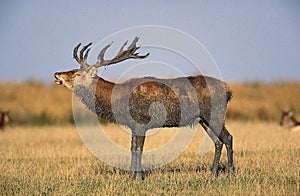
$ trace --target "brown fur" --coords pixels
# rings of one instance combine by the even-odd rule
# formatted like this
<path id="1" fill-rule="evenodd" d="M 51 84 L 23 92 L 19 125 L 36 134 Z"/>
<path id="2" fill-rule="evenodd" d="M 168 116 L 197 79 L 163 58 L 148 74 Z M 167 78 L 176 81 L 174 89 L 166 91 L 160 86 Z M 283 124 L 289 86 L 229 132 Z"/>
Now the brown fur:
<path id="1" fill-rule="evenodd" d="M 219 80 L 204 76 L 191 76 L 187 78 L 164 79 L 150 78 L 135 78 L 121 84 L 116 84 L 100 78 L 95 79 L 95 83 L 97 83 L 95 93 L 91 89 L 80 85 L 75 88 L 74 92 L 84 104 L 98 115 L 104 120 L 111 122 L 116 122 L 115 116 L 119 117 L 123 116 L 121 120 L 116 123 L 124 125 L 134 129 L 137 122 L 144 125 L 144 129 L 156 128 L 161 126 L 157 124 L 148 124 L 151 118 L 149 111 L 152 104 L 157 103 L 161 103 L 165 108 L 167 115 L 166 120 L 162 127 L 168 127 L 191 126 L 200 118 L 206 122 L 211 122 L 211 102 L 212 96 L 218 102 L 227 101 L 219 106 L 215 105 L 216 109 L 221 112 L 215 115 L 213 120 L 223 124 L 226 108 L 226 104 L 230 100 L 232 96 L 232 92 L 227 84 Z M 185 86 L 188 81 L 195 92 L 195 97 Z M 190 117 L 181 116 L 182 109 L 186 109 L 185 114 Z M 129 116 L 126 109 L 128 101 L 129 99 L 129 108 L 130 114 Z M 197 108 L 190 108 L 190 106 L 200 106 Z M 114 97 L 111 96 L 114 92 Z M 226 96 L 225 100 L 223 96 Z"/>
<path id="2" fill-rule="evenodd" d="M 5 130 L 6 126 L 9 121 L 9 112 L 0 112 L 1 119 L 0 124 L 0 130 L 3 131 Z"/>

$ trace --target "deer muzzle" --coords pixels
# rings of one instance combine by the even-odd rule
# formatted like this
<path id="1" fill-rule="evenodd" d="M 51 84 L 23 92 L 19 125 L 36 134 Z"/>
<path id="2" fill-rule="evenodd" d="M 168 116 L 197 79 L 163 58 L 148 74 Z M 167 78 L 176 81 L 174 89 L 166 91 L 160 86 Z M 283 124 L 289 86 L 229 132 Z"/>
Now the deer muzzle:
<path id="1" fill-rule="evenodd" d="M 59 77 L 60 73 L 56 72 L 54 75 L 55 79 L 56 77 L 55 83 L 59 85 L 62 85 L 63 83 L 61 79 L 59 79 Z"/>

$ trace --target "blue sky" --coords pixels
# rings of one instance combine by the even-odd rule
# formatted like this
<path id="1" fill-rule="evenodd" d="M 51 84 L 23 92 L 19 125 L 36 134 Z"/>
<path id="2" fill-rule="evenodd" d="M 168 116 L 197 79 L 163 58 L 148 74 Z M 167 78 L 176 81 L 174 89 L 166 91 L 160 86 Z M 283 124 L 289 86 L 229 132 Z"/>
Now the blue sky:
<path id="1" fill-rule="evenodd" d="M 29 0 L 23 1 L 11 0 L 13 1 L 0 1 L 0 80 L 19 81 L 30 79 L 36 79 L 51 83 L 53 79 L 53 73 L 60 70 L 67 70 L 78 67 L 76 63 L 72 58 L 72 49 L 78 42 L 87 43 L 91 41 L 96 42 L 113 33 L 128 28 L 143 25 L 162 25 L 178 29 L 187 33 L 203 44 L 213 57 L 219 68 L 224 80 L 231 82 L 236 81 L 243 81 L 260 80 L 264 81 L 285 80 L 300 80 L 300 1 L 295 0 L 239 1 L 145 1 L 47 1 L 39 0 L 33 1 Z M 109 72 L 118 72 L 117 68 L 113 69 L 108 68 L 105 72 L 109 78 Z"/>

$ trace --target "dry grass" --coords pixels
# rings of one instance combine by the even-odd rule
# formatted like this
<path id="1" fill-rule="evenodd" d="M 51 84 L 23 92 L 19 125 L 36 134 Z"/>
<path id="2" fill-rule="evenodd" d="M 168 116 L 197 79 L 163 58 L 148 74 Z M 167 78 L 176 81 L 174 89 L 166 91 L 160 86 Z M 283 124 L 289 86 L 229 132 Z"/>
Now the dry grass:
<path id="1" fill-rule="evenodd" d="M 13 121 L 5 132 L 0 132 L 0 195 L 7 195 L 51 194 L 58 195 L 90 194 L 95 193 L 99 195 L 130 195 L 163 194 L 236 195 L 299 195 L 300 189 L 300 132 L 290 132 L 279 127 L 278 122 L 280 115 L 280 109 L 292 109 L 298 118 L 300 113 L 300 83 L 292 82 L 231 84 L 234 94 L 234 99 L 230 102 L 227 117 L 230 121 L 226 124 L 234 137 L 235 162 L 237 170 L 236 177 L 230 179 L 223 173 L 216 179 L 209 178 L 209 169 L 213 159 L 213 150 L 203 157 L 198 155 L 201 142 L 205 132 L 199 127 L 194 140 L 186 151 L 174 161 L 167 165 L 151 172 L 145 181 L 134 181 L 128 180 L 128 173 L 113 168 L 100 161 L 89 152 L 77 134 L 75 127 L 71 126 L 72 118 L 72 100 L 71 93 L 64 88 L 33 81 L 23 83 L 14 83 L 0 82 L 0 110 L 10 110 Z M 156 132 L 146 139 L 145 149 L 149 150 L 161 147 L 173 137 L 177 130 L 163 129 Z M 130 143 L 130 134 L 112 125 L 108 125 L 106 135 L 113 141 L 123 147 L 129 149 Z M 19 125 L 49 125 L 53 126 L 33 127 Z M 222 156 L 222 164 L 226 165 L 226 156 Z"/>
<path id="2" fill-rule="evenodd" d="M 74 127 L 70 126 L 61 126 L 40 128 L 36 127 L 19 127 L 9 128 L 4 132 L 0 132 L 0 195 L 52 194 L 57 195 L 93 194 L 106 195 L 131 195 L 164 194 L 173 195 L 177 194 L 220 195 L 299 195 L 300 189 L 300 170 L 299 166 L 300 160 L 300 132 L 290 132 L 273 123 L 255 122 L 257 123 L 229 121 L 227 125 L 234 137 L 235 162 L 237 171 L 236 177 L 228 179 L 226 174 L 222 172 L 218 179 L 209 179 L 209 168 L 213 158 L 213 150 L 203 157 L 198 156 L 199 147 L 204 134 L 203 130 L 199 127 L 194 140 L 186 151 L 171 163 L 150 173 L 144 181 L 134 181 L 128 180 L 129 175 L 120 170 L 116 170 L 95 158 L 86 148 L 80 139 Z M 159 141 L 166 142 L 175 131 L 169 130 L 160 130 L 156 133 L 151 135 L 146 141 L 146 150 L 162 145 Z M 106 132 L 112 140 L 125 147 L 129 148 L 130 135 L 108 124 L 110 132 Z M 222 155 L 222 164 L 226 164 L 226 157 Z"/>

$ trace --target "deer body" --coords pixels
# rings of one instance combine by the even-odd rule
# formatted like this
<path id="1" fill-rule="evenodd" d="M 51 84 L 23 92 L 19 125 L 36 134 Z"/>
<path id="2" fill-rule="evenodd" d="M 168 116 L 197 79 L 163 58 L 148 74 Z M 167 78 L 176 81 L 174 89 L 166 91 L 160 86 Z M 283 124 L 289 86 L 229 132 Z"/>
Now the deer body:
<path id="1" fill-rule="evenodd" d="M 212 174 L 217 177 L 220 158 L 223 144 L 226 146 L 228 159 L 228 170 L 230 174 L 234 173 L 232 142 L 232 137 L 225 127 L 224 121 L 227 103 L 232 97 L 232 92 L 227 84 L 217 79 L 201 75 L 168 79 L 161 79 L 150 77 L 131 79 L 123 83 L 114 83 L 97 76 L 97 68 L 103 66 L 122 61 L 129 58 L 142 59 L 149 55 L 139 56 L 135 51 L 140 47 L 136 47 L 137 37 L 125 52 L 123 49 L 127 42 L 123 46 L 115 58 L 109 61 L 102 58 L 106 50 L 110 45 L 106 46 L 99 54 L 97 63 L 92 66 L 87 66 L 86 61 L 88 54 L 90 45 L 84 46 L 80 53 L 80 58 L 77 57 L 77 51 L 80 45 L 74 48 L 73 56 L 81 66 L 81 68 L 65 72 L 61 72 L 55 73 L 56 83 L 62 84 L 72 91 L 85 106 L 104 120 L 126 126 L 132 130 L 131 153 L 131 169 L 133 173 L 133 178 L 140 176 L 143 178 L 142 171 L 142 155 L 146 132 L 149 129 L 163 127 L 173 127 L 192 126 L 198 123 L 204 128 L 215 144 L 215 156 L 212 168 Z"/>
<path id="2" fill-rule="evenodd" d="M 210 115 L 206 109 L 200 111 L 196 108 L 190 107 L 196 104 L 201 108 L 210 108 L 211 96 L 216 96 L 211 93 L 205 81 L 210 80 L 214 81 L 215 85 L 210 88 L 220 88 L 213 91 L 220 93 L 220 90 L 226 92 L 228 102 L 231 97 L 231 92 L 228 86 L 224 90 L 222 81 L 204 76 L 192 76 L 187 78 L 164 79 L 150 78 L 136 78 L 121 84 L 116 84 L 105 80 L 99 77 L 95 78 L 96 89 L 93 91 L 90 86 L 79 85 L 75 87 L 74 92 L 75 94 L 85 106 L 95 113 L 104 120 L 115 123 L 116 122 L 115 115 L 127 117 L 120 120 L 116 123 L 123 125 L 134 128 L 136 123 L 147 125 L 146 129 L 162 127 L 169 127 L 190 126 L 194 125 L 198 118 L 200 117 L 208 123 L 210 119 Z M 152 116 L 149 110 L 154 103 L 161 103 L 164 107 L 166 111 L 166 118 L 163 125 L 155 124 L 155 120 L 149 125 Z M 188 91 L 185 87 L 181 85 L 181 81 L 186 79 L 190 82 L 194 88 L 202 89 L 196 94 L 196 97 L 191 96 L 192 93 Z M 183 108 L 187 111 L 188 117 L 180 115 Z M 128 117 L 128 100 L 129 102 L 129 111 L 131 115 Z M 224 116 L 220 116 L 220 120 L 224 120 Z M 114 95 L 112 96 L 114 89 L 117 89 Z M 127 92 L 131 92 L 129 98 Z M 153 110 L 152 114 L 156 112 Z"/>

